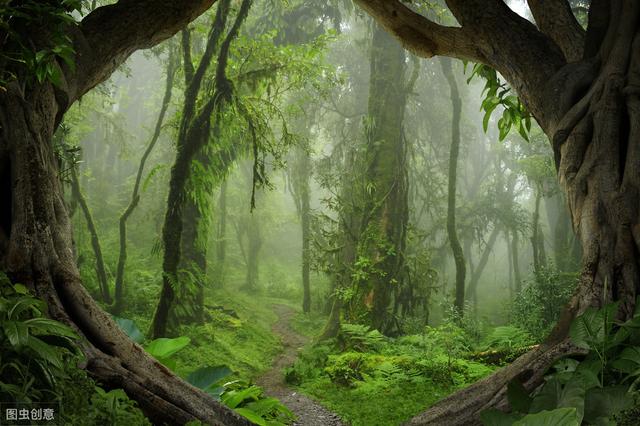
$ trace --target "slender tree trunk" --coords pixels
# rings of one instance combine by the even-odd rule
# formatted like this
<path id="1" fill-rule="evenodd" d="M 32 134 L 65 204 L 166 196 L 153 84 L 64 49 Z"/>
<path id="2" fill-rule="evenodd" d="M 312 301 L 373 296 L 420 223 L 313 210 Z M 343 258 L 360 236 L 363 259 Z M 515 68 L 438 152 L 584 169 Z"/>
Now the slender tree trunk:
<path id="1" fill-rule="evenodd" d="M 513 235 L 511 241 L 511 249 L 513 269 L 515 283 L 515 287 L 516 293 L 520 293 L 522 286 L 522 281 L 519 263 L 519 235 L 517 229 L 512 230 Z"/>
<path id="2" fill-rule="evenodd" d="M 477 287 L 480 279 L 489 259 L 489 257 L 500 233 L 501 227 L 496 225 L 493 229 L 486 244 L 485 248 L 469 282 L 469 285 L 467 297 L 477 306 Z"/>
<path id="3" fill-rule="evenodd" d="M 159 138 L 166 113 L 168 109 L 171 99 L 174 79 L 177 66 L 174 53 L 170 53 L 168 59 L 166 85 L 161 107 L 151 140 L 148 145 L 140 160 L 135 182 L 132 192 L 130 202 L 121 215 L 119 219 L 119 253 L 115 285 L 115 301 L 113 309 L 114 314 L 120 313 L 124 307 L 124 296 L 125 292 L 124 283 L 124 275 L 127 257 L 127 244 L 126 227 L 127 221 L 139 203 L 140 197 L 139 191 L 146 162 L 149 156 L 153 150 Z"/>
<path id="4" fill-rule="evenodd" d="M 214 279 L 217 286 L 222 287 L 225 282 L 225 270 L 226 248 L 227 204 L 227 190 L 228 184 L 225 178 L 220 185 L 220 191 L 218 201 L 218 219 L 216 233 L 216 270 L 214 274 Z"/>
<path id="5" fill-rule="evenodd" d="M 301 197 L 301 217 L 302 239 L 302 273 L 303 295 L 303 301 L 302 305 L 304 313 L 309 313 L 311 309 L 310 269 L 310 211 L 310 200 L 309 177 L 307 174 L 303 187 Z M 305 161 L 307 168 L 310 167 L 310 161 Z M 308 154 L 305 153 L 305 157 L 308 160 Z"/>
<path id="6" fill-rule="evenodd" d="M 247 234 L 247 270 L 244 289 L 252 292 L 258 289 L 259 275 L 259 256 L 263 241 L 262 239 L 259 219 L 256 213 L 250 213 Z"/>
<path id="7" fill-rule="evenodd" d="M 70 170 L 72 191 L 82 210 L 91 238 L 91 242 L 94 254 L 96 266 L 96 270 L 101 300 L 103 302 L 110 305 L 112 302 L 105 265 L 98 233 L 93 218 L 91 211 L 81 190 L 79 180 L 77 174 L 76 165 L 73 165 Z"/>
<path id="8" fill-rule="evenodd" d="M 513 264 L 513 260 L 511 246 L 511 241 L 509 235 L 508 229 L 505 229 L 503 234 L 506 247 L 507 247 L 508 271 L 508 281 L 509 299 L 513 301 L 514 295 L 514 290 L 515 286 L 514 283 Z"/>
<path id="9" fill-rule="evenodd" d="M 456 198 L 457 176 L 458 160 L 460 145 L 460 127 L 462 103 L 452 66 L 452 60 L 449 58 L 440 58 L 441 66 L 450 88 L 450 94 L 453 110 L 452 121 L 451 145 L 449 158 L 448 181 L 447 228 L 447 233 L 455 263 L 456 270 L 455 293 L 455 299 L 454 306 L 457 312 L 461 317 L 464 313 L 465 288 L 466 268 L 463 250 L 458 238 L 456 226 Z"/>
<path id="10" fill-rule="evenodd" d="M 541 273 L 542 269 L 546 266 L 546 256 L 544 248 L 544 242 L 543 233 L 540 224 L 540 206 L 542 195 L 541 190 L 538 186 L 535 193 L 535 206 L 532 221 L 532 232 L 531 241 L 533 252 L 533 265 L 536 276 Z"/>

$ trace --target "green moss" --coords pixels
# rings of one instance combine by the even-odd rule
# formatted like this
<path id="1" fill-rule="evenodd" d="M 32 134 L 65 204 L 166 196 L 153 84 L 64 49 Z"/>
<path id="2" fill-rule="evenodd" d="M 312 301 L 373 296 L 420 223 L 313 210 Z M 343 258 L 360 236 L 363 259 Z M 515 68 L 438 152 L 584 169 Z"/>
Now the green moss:
<path id="1" fill-rule="evenodd" d="M 271 328 L 277 318 L 271 309 L 272 303 L 280 303 L 278 299 L 260 298 L 222 289 L 207 295 L 205 305 L 212 306 L 222 306 L 226 310 L 235 312 L 237 317 L 217 309 L 207 309 L 206 313 L 209 318 L 205 324 L 182 327 L 181 334 L 191 337 L 191 344 L 176 355 L 177 373 L 183 376 L 196 369 L 205 366 L 225 365 L 232 369 L 238 376 L 247 379 L 252 379 L 269 368 L 275 355 L 280 351 L 280 342 L 278 337 L 273 335 Z"/>

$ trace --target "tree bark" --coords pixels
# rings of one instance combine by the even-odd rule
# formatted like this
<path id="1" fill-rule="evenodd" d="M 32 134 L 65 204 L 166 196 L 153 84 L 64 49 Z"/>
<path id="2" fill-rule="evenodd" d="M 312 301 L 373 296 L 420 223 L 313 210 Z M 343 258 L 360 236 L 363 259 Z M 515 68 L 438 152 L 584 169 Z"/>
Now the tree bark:
<path id="1" fill-rule="evenodd" d="M 458 315 L 462 317 L 464 313 L 465 289 L 466 268 L 463 250 L 458 238 L 456 224 L 456 199 L 457 177 L 458 159 L 460 147 L 460 127 L 462 103 L 459 92 L 452 65 L 451 59 L 447 58 L 441 58 L 441 67 L 450 88 L 450 95 L 453 109 L 452 118 L 452 128 L 448 172 L 448 193 L 447 216 L 447 233 L 455 264 L 456 270 L 455 293 L 455 299 L 454 306 Z"/>
<path id="2" fill-rule="evenodd" d="M 135 400 L 150 419 L 158 423 L 181 424 L 194 420 L 214 425 L 246 425 L 250 423 L 203 392 L 186 383 L 148 355 L 122 332 L 109 315 L 103 312 L 84 289 L 74 260 L 71 227 L 64 200 L 52 143 L 52 136 L 65 111 L 71 104 L 94 86 L 105 79 L 135 50 L 152 46 L 169 37 L 208 8 L 215 0 L 194 1 L 190 0 L 148 1 L 141 0 L 136 2 L 122 1 L 114 5 L 98 8 L 83 20 L 80 26 L 69 29 L 77 56 L 75 71 L 63 66 L 64 78 L 63 87 L 55 89 L 48 83 L 24 87 L 18 82 L 11 82 L 0 95 L 0 176 L 9 178 L 1 182 L 0 203 L 9 214 L 0 221 L 0 235 L 6 235 L 6 244 L 0 244 L 0 265 L 14 282 L 23 283 L 47 303 L 49 316 L 70 325 L 83 337 L 81 344 L 86 357 L 86 368 L 92 376 L 106 387 L 123 389 Z"/>
<path id="3" fill-rule="evenodd" d="M 584 41 L 584 55 L 580 61 L 568 63 L 552 34 L 532 25 L 512 12 L 502 0 L 448 0 L 447 4 L 462 27 L 454 29 L 438 26 L 395 0 L 355 0 L 408 46 L 424 56 L 443 54 L 482 62 L 496 68 L 511 84 L 551 140 L 561 188 L 566 192 L 574 228 L 582 241 L 583 263 L 579 286 L 546 343 L 480 382 L 439 402 L 424 414 L 414 418 L 410 424 L 478 424 L 480 412 L 489 407 L 507 408 L 506 387 L 510 380 L 518 378 L 530 391 L 542 383 L 544 372 L 557 358 L 579 351 L 568 342 L 568 330 L 573 318 L 589 307 L 599 307 L 611 301 L 620 301 L 619 319 L 630 318 L 634 311 L 636 296 L 640 290 L 640 173 L 640 90 L 640 3 L 633 0 L 596 0 L 591 3 L 588 28 Z"/>
<path id="4" fill-rule="evenodd" d="M 231 43 L 235 40 L 241 27 L 248 15 L 253 0 L 244 0 L 233 24 L 220 46 L 217 63 L 215 85 L 215 94 L 196 112 L 196 102 L 203 78 L 215 51 L 217 45 L 226 25 L 226 17 L 229 11 L 229 1 L 221 1 L 203 56 L 197 69 L 193 70 L 189 45 L 183 49 L 187 85 L 183 115 L 178 137 L 176 158 L 171 171 L 167 207 L 163 229 L 163 282 L 160 297 L 151 326 L 151 334 L 155 339 L 167 335 L 167 327 L 175 328 L 175 324 L 169 324 L 170 312 L 176 296 L 175 289 L 179 287 L 178 269 L 180 265 L 183 227 L 183 214 L 187 197 L 186 190 L 191 173 L 192 162 L 195 156 L 209 140 L 211 125 L 211 116 L 219 114 L 231 100 L 231 85 L 226 76 L 226 71 Z M 183 47 L 188 33 L 183 33 Z"/>
<path id="5" fill-rule="evenodd" d="M 391 302 L 392 289 L 397 286 L 402 287 L 404 267 L 404 252 L 406 244 L 406 230 L 408 218 L 408 189 L 406 162 L 406 147 L 403 131 L 403 125 L 407 95 L 405 88 L 405 53 L 399 44 L 380 27 L 376 24 L 371 45 L 371 66 L 366 149 L 366 178 L 368 195 L 364 201 L 365 217 L 362 222 L 359 252 L 370 258 L 375 270 L 369 272 L 366 286 L 370 292 L 364 296 L 372 298 L 369 320 L 371 327 L 387 334 L 393 326 L 388 310 Z"/>
<path id="6" fill-rule="evenodd" d="M 12 281 L 26 284 L 39 297 L 46 301 L 50 316 L 71 326 L 85 338 L 81 343 L 86 359 L 86 369 L 105 386 L 112 388 L 123 388 L 139 405 L 151 420 L 160 423 L 182 424 L 195 419 L 214 425 L 248 425 L 249 423 L 203 392 L 186 383 L 147 354 L 121 331 L 108 314 L 101 310 L 83 287 L 73 258 L 71 226 L 64 201 L 55 158 L 50 144 L 54 130 L 58 108 L 53 88 L 48 85 L 33 87 L 27 98 L 18 84 L 12 83 L 0 96 L 1 152 L 11 169 L 11 180 L 2 184 L 12 188 L 10 199 L 3 200 L 3 205 L 9 206 L 11 213 L 8 250 L 2 253 L 2 263 Z"/>

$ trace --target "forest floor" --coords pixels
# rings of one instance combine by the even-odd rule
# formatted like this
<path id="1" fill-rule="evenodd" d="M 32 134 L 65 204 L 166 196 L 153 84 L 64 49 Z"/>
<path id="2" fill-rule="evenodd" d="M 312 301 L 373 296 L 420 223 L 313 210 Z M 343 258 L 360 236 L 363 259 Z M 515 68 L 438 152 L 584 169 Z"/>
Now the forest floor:
<path id="1" fill-rule="evenodd" d="M 270 370 L 265 373 L 257 379 L 257 384 L 262 387 L 267 395 L 277 398 L 295 414 L 297 419 L 294 425 L 307 426 L 340 426 L 344 425 L 337 414 L 331 412 L 313 400 L 288 387 L 284 381 L 283 369 L 293 364 L 297 358 L 298 350 L 308 342 L 308 338 L 297 333 L 290 327 L 296 312 L 293 308 L 285 305 L 278 304 L 273 306 L 273 310 L 277 314 L 278 319 L 272 328 L 273 333 L 282 339 L 283 351 L 276 358 Z"/>

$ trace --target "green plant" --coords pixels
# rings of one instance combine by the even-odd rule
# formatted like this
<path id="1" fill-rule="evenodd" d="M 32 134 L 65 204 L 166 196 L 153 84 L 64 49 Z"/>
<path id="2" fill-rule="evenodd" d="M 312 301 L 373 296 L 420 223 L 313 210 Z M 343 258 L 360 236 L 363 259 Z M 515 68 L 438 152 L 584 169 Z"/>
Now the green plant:
<path id="1" fill-rule="evenodd" d="M 295 418 L 292 412 L 287 408 L 278 400 L 274 398 L 265 397 L 261 388 L 240 380 L 224 384 L 225 390 L 222 396 L 222 402 L 227 406 L 256 424 L 262 426 L 283 426 L 292 422 Z"/>
<path id="2" fill-rule="evenodd" d="M 529 333 L 516 326 L 509 325 L 496 327 L 483 339 L 482 346 L 483 350 L 497 350 L 510 351 L 529 346 L 535 343 L 535 341 Z"/>
<path id="3" fill-rule="evenodd" d="M 340 332 L 338 336 L 338 342 L 343 350 L 350 350 L 361 351 L 378 350 L 385 341 L 385 337 L 377 330 L 373 330 L 369 327 L 358 324 L 342 324 Z"/>
<path id="4" fill-rule="evenodd" d="M 46 310 L 44 302 L 32 296 L 22 284 L 12 285 L 3 274 L 0 280 L 0 400 L 7 402 L 27 402 L 43 400 L 56 400 L 55 387 L 59 377 L 65 377 L 65 363 L 75 355 L 79 354 L 75 341 L 78 337 L 68 326 L 44 317 Z"/>
<path id="5" fill-rule="evenodd" d="M 550 265 L 536 273 L 533 279 L 528 281 L 517 295 L 510 308 L 511 323 L 516 324 L 527 332 L 537 341 L 544 339 L 558 319 L 562 308 L 570 298 L 576 283 L 576 274 L 561 273 L 555 266 Z"/>
<path id="6" fill-rule="evenodd" d="M 615 318 L 618 311 L 618 303 L 611 303 L 600 309 L 589 308 L 574 320 L 570 328 L 570 336 L 573 343 L 586 351 L 586 356 L 580 360 L 569 358 L 561 359 L 554 367 L 554 371 L 546 379 L 545 383 L 530 396 L 518 381 L 509 384 L 508 395 L 513 412 L 508 415 L 492 409 L 482 414 L 483 422 L 488 425 L 503 424 L 539 424 L 533 422 L 548 422 L 546 424 L 578 425 L 583 424 L 612 424 L 616 416 L 631 408 L 633 404 L 636 385 L 640 380 L 640 332 L 640 305 L 631 319 L 623 323 L 616 322 Z"/>

